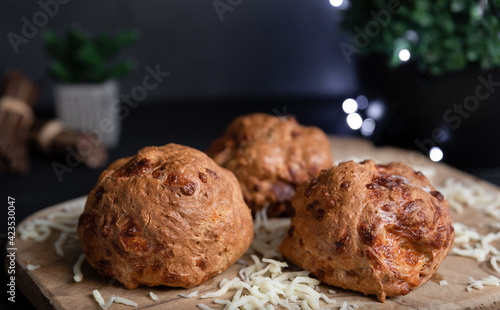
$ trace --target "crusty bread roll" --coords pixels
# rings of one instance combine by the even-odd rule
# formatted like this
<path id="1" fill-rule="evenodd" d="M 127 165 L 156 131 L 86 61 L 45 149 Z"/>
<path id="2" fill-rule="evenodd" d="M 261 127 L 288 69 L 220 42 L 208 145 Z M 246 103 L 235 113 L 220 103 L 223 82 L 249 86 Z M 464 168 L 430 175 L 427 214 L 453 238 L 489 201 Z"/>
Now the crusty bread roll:
<path id="1" fill-rule="evenodd" d="M 377 165 L 371 159 L 358 164 L 352 161 L 342 163 L 321 173 L 300 186 L 291 202 L 296 211 L 296 216 L 292 219 L 290 229 L 280 248 L 283 255 L 293 263 L 313 273 L 324 283 L 377 296 L 382 303 L 387 296 L 405 295 L 434 276 L 439 266 L 451 248 L 454 240 L 454 232 L 447 202 L 422 174 L 401 163 L 394 163 L 387 165 Z"/>
<path id="2" fill-rule="evenodd" d="M 326 135 L 319 128 L 302 126 L 292 117 L 278 117 L 260 113 L 237 117 L 228 127 L 225 134 L 211 144 L 207 152 L 218 164 L 234 172 L 239 181 L 243 191 L 244 198 L 251 209 L 257 211 L 268 206 L 268 215 L 273 216 L 282 215 L 291 215 L 289 211 L 293 211 L 289 204 L 297 186 L 323 169 L 330 168 L 333 164 L 329 141 Z"/>
<path id="3" fill-rule="evenodd" d="M 195 286 L 220 273 L 236 262 L 248 248 L 253 238 L 251 211 L 244 202 L 238 181 L 230 171 L 220 167 L 202 152 L 185 146 L 170 144 L 160 147 L 147 147 L 139 151 L 135 156 L 118 160 L 101 174 L 95 187 L 89 194 L 84 211 L 79 220 L 78 233 L 88 262 L 102 275 L 116 278 L 129 290 L 141 285 L 153 286 L 162 285 L 187 288 Z"/>

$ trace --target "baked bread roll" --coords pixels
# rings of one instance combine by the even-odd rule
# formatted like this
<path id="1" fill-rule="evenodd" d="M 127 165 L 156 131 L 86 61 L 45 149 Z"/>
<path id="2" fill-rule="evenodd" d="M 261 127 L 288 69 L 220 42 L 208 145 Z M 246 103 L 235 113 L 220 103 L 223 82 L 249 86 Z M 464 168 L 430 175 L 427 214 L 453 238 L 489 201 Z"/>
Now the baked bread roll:
<path id="1" fill-rule="evenodd" d="M 258 113 L 236 118 L 229 126 L 224 135 L 213 142 L 207 152 L 218 164 L 234 172 L 240 183 L 245 200 L 252 210 L 257 211 L 268 205 L 268 215 L 275 216 L 282 214 L 291 215 L 289 211 L 294 211 L 290 206 L 290 202 L 295 192 L 295 188 L 310 177 L 318 173 L 322 169 L 330 168 L 333 164 L 329 141 L 326 135 L 319 128 L 302 126 L 292 117 L 279 117 Z"/>
<path id="2" fill-rule="evenodd" d="M 88 196 L 84 211 L 79 220 L 78 233 L 87 261 L 102 275 L 115 278 L 127 288 L 132 289 L 140 285 L 155 286 L 162 285 L 187 288 L 195 286 L 220 273 L 235 263 L 245 253 L 253 238 L 251 211 L 244 202 L 238 181 L 230 171 L 220 167 L 202 152 L 185 146 L 169 144 L 164 146 L 143 148 L 134 156 L 118 160 L 110 165 L 100 176 L 95 187 Z"/>
<path id="3" fill-rule="evenodd" d="M 454 232 L 447 202 L 422 174 L 401 163 L 394 163 L 387 165 L 376 165 L 372 159 L 358 164 L 352 161 L 342 163 L 321 173 L 300 186 L 291 202 L 296 211 L 296 215 L 291 221 L 291 226 L 280 248 L 281 253 L 293 263 L 314 274 L 322 282 L 335 286 L 361 292 L 367 295 L 377 295 L 378 299 L 383 302 L 387 296 L 405 295 L 434 276 L 439 266 L 451 248 L 454 240 Z"/>

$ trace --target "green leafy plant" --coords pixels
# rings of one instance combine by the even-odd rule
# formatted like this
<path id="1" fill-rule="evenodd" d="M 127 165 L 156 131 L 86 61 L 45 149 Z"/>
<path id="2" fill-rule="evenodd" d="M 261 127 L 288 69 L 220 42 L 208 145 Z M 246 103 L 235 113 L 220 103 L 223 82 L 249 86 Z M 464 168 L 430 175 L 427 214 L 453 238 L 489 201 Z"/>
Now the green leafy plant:
<path id="1" fill-rule="evenodd" d="M 369 37 L 369 43 L 365 46 L 357 48 L 356 52 L 363 55 L 374 53 L 381 53 L 387 55 L 391 66 L 399 66 L 402 62 L 398 57 L 400 50 L 407 49 L 411 55 L 410 62 L 414 63 L 419 69 L 436 75 L 465 69 L 468 65 L 477 65 L 484 69 L 491 69 L 500 65 L 500 25 L 498 13 L 495 4 L 500 4 L 499 0 L 420 0 L 410 1 L 406 0 L 396 1 L 398 5 L 396 13 L 389 13 L 387 0 L 353 0 L 349 9 L 344 11 L 342 25 L 344 29 L 358 35 L 371 24 L 372 34 L 376 28 L 374 23 L 378 23 L 379 33 Z M 389 18 L 382 21 L 374 16 L 384 11 L 388 14 Z"/>
<path id="2" fill-rule="evenodd" d="M 113 37 L 107 34 L 102 33 L 96 36 L 92 36 L 76 26 L 72 26 L 65 35 L 61 37 L 51 30 L 45 31 L 44 36 L 46 51 L 52 59 L 49 65 L 49 70 L 51 75 L 60 82 L 69 83 L 99 83 L 109 79 L 122 77 L 130 72 L 134 67 L 134 62 L 130 59 L 114 63 L 110 61 L 125 47 L 138 40 L 139 34 L 137 31 L 122 31 Z"/>

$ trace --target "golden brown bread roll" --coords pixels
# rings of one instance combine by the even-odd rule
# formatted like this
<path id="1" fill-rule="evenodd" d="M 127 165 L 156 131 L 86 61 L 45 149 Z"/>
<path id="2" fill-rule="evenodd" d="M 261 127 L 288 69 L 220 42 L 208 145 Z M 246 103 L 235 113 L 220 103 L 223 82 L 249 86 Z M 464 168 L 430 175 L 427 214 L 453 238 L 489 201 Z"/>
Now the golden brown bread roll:
<path id="1" fill-rule="evenodd" d="M 323 169 L 330 168 L 333 164 L 329 141 L 325 134 L 319 128 L 302 126 L 292 117 L 278 117 L 260 113 L 237 117 L 229 126 L 224 135 L 213 142 L 207 152 L 218 164 L 234 172 L 240 183 L 245 200 L 252 210 L 257 211 L 269 205 L 268 214 L 271 216 L 277 216 L 291 210 L 290 201 L 294 194 L 297 186 Z"/>
<path id="2" fill-rule="evenodd" d="M 296 211 L 296 216 L 292 219 L 290 229 L 280 248 L 283 255 L 293 263 L 311 272 L 323 282 L 335 286 L 362 292 L 366 295 L 377 295 L 378 299 L 383 302 L 387 296 L 391 297 L 408 293 L 434 276 L 439 266 L 451 248 L 454 240 L 454 232 L 447 202 L 422 174 L 401 163 L 394 163 L 387 165 L 376 165 L 371 159 L 358 164 L 352 161 L 342 163 L 321 173 L 300 186 L 291 202 Z"/>
<path id="3" fill-rule="evenodd" d="M 100 274 L 115 278 L 130 290 L 141 285 L 155 286 L 162 285 L 187 288 L 195 286 L 220 273 L 236 262 L 248 248 L 253 238 L 251 211 L 244 202 L 237 179 L 230 171 L 220 167 L 202 152 L 185 146 L 169 144 L 161 147 L 147 147 L 139 151 L 135 156 L 118 160 L 112 164 L 101 174 L 95 187 L 89 194 L 84 211 L 79 220 L 78 231 L 82 246 L 88 261 Z"/>

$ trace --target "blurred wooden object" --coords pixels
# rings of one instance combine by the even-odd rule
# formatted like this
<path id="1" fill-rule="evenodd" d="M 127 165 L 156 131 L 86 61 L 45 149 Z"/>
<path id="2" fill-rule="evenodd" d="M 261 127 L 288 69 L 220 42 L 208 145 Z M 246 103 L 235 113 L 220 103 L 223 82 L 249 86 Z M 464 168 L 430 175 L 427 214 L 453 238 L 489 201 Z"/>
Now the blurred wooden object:
<path id="1" fill-rule="evenodd" d="M 107 157 L 107 151 L 103 143 L 102 139 L 100 140 L 94 135 L 84 133 L 67 128 L 60 120 L 36 120 L 33 125 L 30 131 L 30 144 L 37 149 L 43 154 L 50 158 L 63 160 L 68 156 L 74 156 L 79 161 L 91 168 L 96 168 L 101 167 L 106 163 Z"/>
<path id="2" fill-rule="evenodd" d="M 27 142 L 29 131 L 34 121 L 34 117 L 32 108 L 39 93 L 39 87 L 17 70 L 13 70 L 6 73 L 2 82 L 2 96 L 0 99 L 0 171 L 25 172 L 29 170 L 28 142 Z"/>

